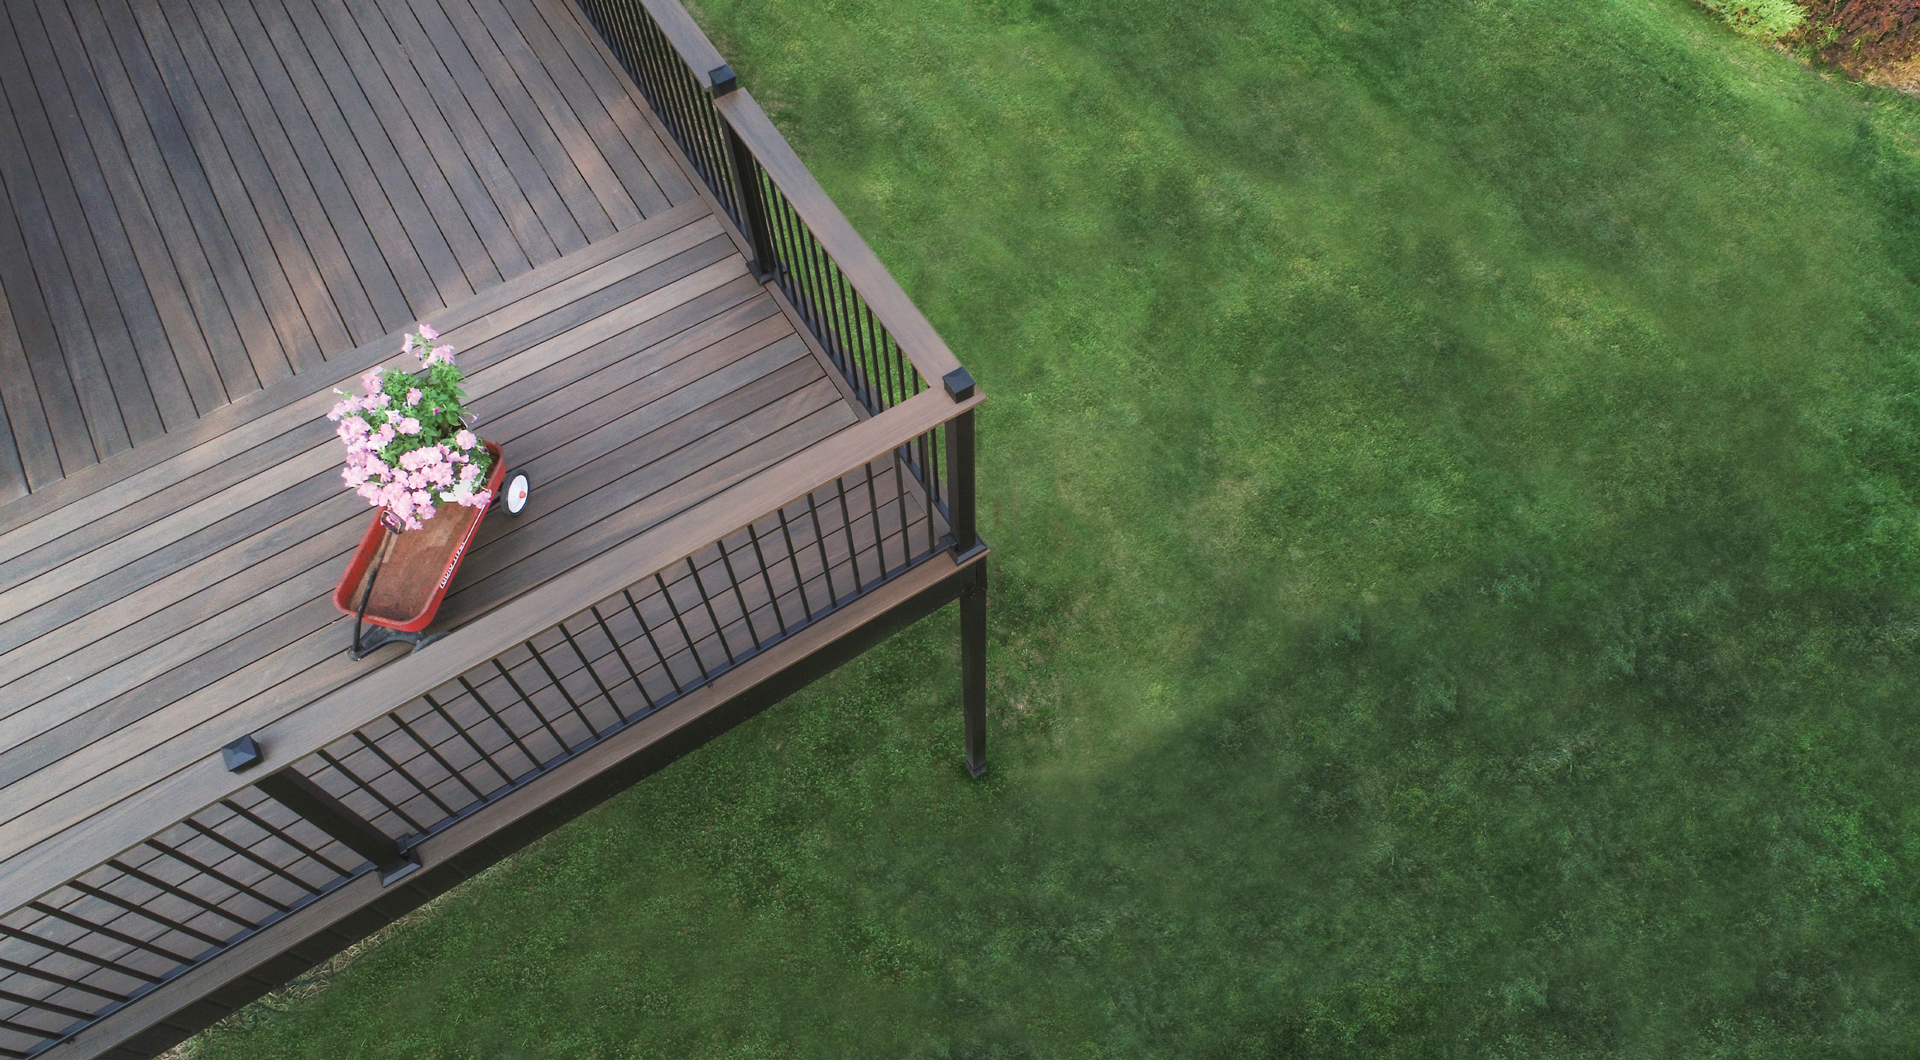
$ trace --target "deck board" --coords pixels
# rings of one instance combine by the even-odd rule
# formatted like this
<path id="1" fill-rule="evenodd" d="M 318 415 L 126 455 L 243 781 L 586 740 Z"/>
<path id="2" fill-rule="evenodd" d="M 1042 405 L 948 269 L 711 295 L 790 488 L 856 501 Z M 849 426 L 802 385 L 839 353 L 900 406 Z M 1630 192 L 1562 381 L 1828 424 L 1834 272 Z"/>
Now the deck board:
<path id="1" fill-rule="evenodd" d="M 8 421 L 4 439 L 0 439 L 0 499 L 12 500 L 29 492 L 36 484 L 45 485 L 60 479 L 59 462 L 41 400 L 4 285 L 0 282 L 0 412 Z"/>
<path id="2" fill-rule="evenodd" d="M 252 728 L 370 672 L 340 655 L 347 621 L 332 608 L 330 593 L 370 514 L 337 480 L 338 446 L 317 416 L 345 378 L 324 364 L 282 383 L 305 386 L 312 397 L 264 407 L 257 417 L 172 458 L 193 471 L 150 479 L 150 490 L 120 513 L 36 537 L 32 523 L 15 529 L 25 547 L 0 563 L 0 876 L 18 856 L 40 857 L 69 827 L 107 815 L 140 813 L 137 792 L 202 757 L 200 728 L 224 716 Z M 481 431 L 537 482 L 534 505 L 518 519 L 490 516 L 455 581 L 436 627 L 459 628 L 859 419 L 770 295 L 747 276 L 743 257 L 698 199 L 636 246 L 552 262 L 553 273 L 509 302 L 488 301 L 446 332 L 460 346 Z M 197 451 L 257 423 L 254 442 L 209 464 Z"/>
<path id="3" fill-rule="evenodd" d="M 7 311 L 0 313 L 0 499 L 37 491 L 196 422 L 232 401 L 356 350 L 365 343 L 652 218 L 695 197 L 634 94 L 612 91 L 585 32 L 560 0 L 5 0 L 0 22 L 0 283 Z"/>

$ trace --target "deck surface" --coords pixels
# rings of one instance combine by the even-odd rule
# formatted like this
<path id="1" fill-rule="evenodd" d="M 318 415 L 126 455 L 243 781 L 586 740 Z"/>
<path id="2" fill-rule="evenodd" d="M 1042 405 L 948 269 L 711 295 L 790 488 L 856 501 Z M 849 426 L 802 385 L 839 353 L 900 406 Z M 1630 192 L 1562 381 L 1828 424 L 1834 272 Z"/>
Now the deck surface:
<path id="1" fill-rule="evenodd" d="M 342 379 L 323 368 L 275 387 L 258 404 L 295 389 L 306 395 L 225 428 L 122 483 L 0 535 L 0 876 L 76 823 L 114 814 L 141 815 L 139 792 L 206 754 L 207 723 L 246 703 L 247 731 L 365 675 L 374 667 L 344 658 L 348 622 L 329 597 L 372 513 L 339 482 L 340 447 L 323 415 Z M 737 249 L 702 200 L 695 200 L 486 296 L 432 317 L 461 354 L 479 430 L 537 485 L 524 515 L 487 517 L 441 609 L 434 628 L 458 628 L 858 419 L 856 412 L 772 298 L 751 278 Z"/>
<path id="2" fill-rule="evenodd" d="M 7 0 L 0 8 L 0 501 L 34 491 L 194 422 L 212 411 L 696 198 L 619 70 L 564 0 Z"/>

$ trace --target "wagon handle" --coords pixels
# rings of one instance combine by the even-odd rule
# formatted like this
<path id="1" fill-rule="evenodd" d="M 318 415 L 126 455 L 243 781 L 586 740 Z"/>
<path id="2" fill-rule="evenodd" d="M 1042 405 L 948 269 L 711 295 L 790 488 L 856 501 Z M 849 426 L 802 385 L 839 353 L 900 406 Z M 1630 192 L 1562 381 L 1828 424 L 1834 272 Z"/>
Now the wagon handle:
<path id="1" fill-rule="evenodd" d="M 369 571 L 361 603 L 355 615 L 355 623 L 352 650 L 353 657 L 357 659 L 363 654 L 362 643 L 362 625 L 365 613 L 370 603 L 371 595 L 385 559 L 397 534 L 389 520 L 391 516 L 383 513 L 381 523 L 386 531 L 386 535 Z"/>

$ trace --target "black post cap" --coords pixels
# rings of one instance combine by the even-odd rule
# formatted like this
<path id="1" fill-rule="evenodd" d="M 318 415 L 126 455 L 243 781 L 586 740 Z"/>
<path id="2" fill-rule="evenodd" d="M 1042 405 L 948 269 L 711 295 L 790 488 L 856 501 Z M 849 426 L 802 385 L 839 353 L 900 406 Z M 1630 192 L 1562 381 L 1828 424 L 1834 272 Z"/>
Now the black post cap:
<path id="1" fill-rule="evenodd" d="M 960 367 L 945 375 L 942 380 L 945 390 L 954 401 L 961 401 L 970 398 L 975 393 L 975 381 L 964 367 Z"/>
<path id="2" fill-rule="evenodd" d="M 732 92 L 738 87 L 737 78 L 730 65 L 724 64 L 709 71 L 710 85 L 710 94 L 716 98 Z"/>
<path id="3" fill-rule="evenodd" d="M 221 752 L 224 764 L 229 771 L 236 773 L 241 772 L 259 763 L 264 758 L 252 735 L 244 735 L 222 747 Z"/>

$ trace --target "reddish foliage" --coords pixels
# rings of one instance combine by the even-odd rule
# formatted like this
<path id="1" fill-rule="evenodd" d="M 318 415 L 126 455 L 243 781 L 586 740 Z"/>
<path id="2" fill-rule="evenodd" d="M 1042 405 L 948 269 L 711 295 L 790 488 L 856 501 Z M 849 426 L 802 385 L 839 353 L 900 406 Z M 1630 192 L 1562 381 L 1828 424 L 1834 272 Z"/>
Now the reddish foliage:
<path id="1" fill-rule="evenodd" d="M 1920 3 L 1915 0 L 1799 0 L 1809 17 L 1794 37 L 1795 42 L 1813 46 L 1824 60 L 1856 74 L 1890 63 L 1903 62 L 1920 55 Z"/>

